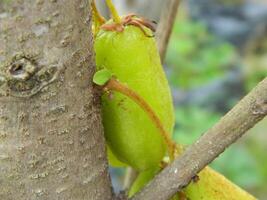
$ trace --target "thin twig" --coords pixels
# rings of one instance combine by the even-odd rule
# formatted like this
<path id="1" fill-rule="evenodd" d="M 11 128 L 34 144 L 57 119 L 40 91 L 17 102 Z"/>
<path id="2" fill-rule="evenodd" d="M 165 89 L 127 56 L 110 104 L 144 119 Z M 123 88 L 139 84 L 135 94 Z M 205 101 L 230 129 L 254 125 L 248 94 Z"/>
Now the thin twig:
<path id="1" fill-rule="evenodd" d="M 165 2 L 165 7 L 162 12 L 160 21 L 157 29 L 156 36 L 159 52 L 162 62 L 163 62 L 168 44 L 171 33 L 176 17 L 180 0 L 169 0 Z"/>
<path id="2" fill-rule="evenodd" d="M 125 174 L 123 186 L 123 190 L 126 190 L 127 191 L 131 186 L 136 178 L 138 174 L 138 172 L 134 169 L 130 167 L 129 166 L 126 170 L 126 174 Z"/>
<path id="3" fill-rule="evenodd" d="M 267 113 L 267 78 L 266 78 L 261 82 L 229 112 L 212 128 L 205 133 L 202 137 L 182 153 L 181 157 L 175 160 L 172 164 L 167 167 L 148 184 L 141 192 L 134 196 L 131 200 L 166 200 L 173 196 L 177 191 L 181 191 L 184 187 L 188 185 L 193 177 L 212 161 L 228 147 L 244 134 L 248 130 L 265 117 Z"/>

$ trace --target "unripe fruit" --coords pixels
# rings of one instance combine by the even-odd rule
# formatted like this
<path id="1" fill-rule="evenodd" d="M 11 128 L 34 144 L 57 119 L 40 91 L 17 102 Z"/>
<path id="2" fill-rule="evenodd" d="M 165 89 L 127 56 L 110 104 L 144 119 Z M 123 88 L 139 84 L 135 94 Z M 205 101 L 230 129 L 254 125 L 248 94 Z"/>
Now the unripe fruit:
<path id="1" fill-rule="evenodd" d="M 169 86 L 162 67 L 154 38 L 147 36 L 153 34 L 151 30 L 143 26 L 142 28 L 128 24 L 121 32 L 105 30 L 100 30 L 95 37 L 96 64 L 98 69 L 106 68 L 121 82 L 140 95 L 151 107 L 160 119 L 166 131 L 170 134 L 172 133 L 174 124 L 174 114 L 172 100 Z M 119 160 L 131 166 L 139 171 L 142 171 L 158 165 L 166 153 L 166 144 L 160 132 L 148 116 L 147 113 L 128 97 L 114 91 L 112 95 L 103 95 L 102 100 L 103 121 L 107 143 L 114 154 Z"/>

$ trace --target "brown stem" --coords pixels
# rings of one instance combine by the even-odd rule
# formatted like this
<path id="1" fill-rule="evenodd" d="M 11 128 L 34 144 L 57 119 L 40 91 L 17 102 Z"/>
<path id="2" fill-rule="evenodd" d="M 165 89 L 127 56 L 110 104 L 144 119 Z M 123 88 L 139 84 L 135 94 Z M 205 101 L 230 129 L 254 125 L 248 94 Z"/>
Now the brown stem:
<path id="1" fill-rule="evenodd" d="M 94 27 L 93 31 L 93 35 L 96 36 L 96 35 L 99 31 L 101 25 L 105 24 L 106 20 L 100 13 L 97 8 L 95 0 L 92 0 L 91 5 L 93 20 L 94 26 L 92 27 Z"/>
<path id="2" fill-rule="evenodd" d="M 228 147 L 244 134 L 248 130 L 267 115 L 267 78 L 266 78 L 245 97 L 212 128 L 209 130 L 192 145 L 182 153 L 182 155 L 167 167 L 146 186 L 141 192 L 134 196 L 131 200 L 151 200 L 155 199 L 160 200 L 165 200 L 169 198 L 177 192 L 182 190 L 186 186 L 187 186 L 193 177 L 212 161 Z"/>
<path id="3" fill-rule="evenodd" d="M 123 94 L 131 99 L 143 109 L 155 125 L 159 130 L 167 145 L 168 149 L 168 151 L 171 161 L 173 161 L 175 152 L 176 145 L 169 136 L 168 132 L 165 129 L 161 121 L 157 115 L 150 106 L 141 96 L 131 89 L 114 78 L 111 78 L 104 87 L 105 90 L 110 90 L 119 92 Z"/>
<path id="4" fill-rule="evenodd" d="M 93 0 L 91 4 L 92 10 L 94 16 L 96 21 L 98 21 L 96 22 L 100 24 L 98 25 L 101 25 L 105 23 L 106 21 L 106 20 L 100 13 L 97 8 L 95 0 Z"/>
<path id="5" fill-rule="evenodd" d="M 181 0 L 169 0 L 165 3 L 166 5 L 163 11 L 162 12 L 161 17 L 157 30 L 156 34 L 159 52 L 162 62 L 163 62 L 165 55 L 167 47 L 173 26 L 175 21 L 178 8 L 180 1 Z"/>

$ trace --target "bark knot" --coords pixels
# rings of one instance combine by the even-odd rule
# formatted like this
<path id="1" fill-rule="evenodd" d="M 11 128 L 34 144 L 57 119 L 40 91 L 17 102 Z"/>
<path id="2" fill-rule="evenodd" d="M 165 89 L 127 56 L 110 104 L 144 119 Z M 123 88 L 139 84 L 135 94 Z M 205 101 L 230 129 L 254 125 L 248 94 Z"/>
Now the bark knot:
<path id="1" fill-rule="evenodd" d="M 14 56 L 8 61 L 2 65 L 0 65 L 0 96 L 6 96 L 25 97 L 29 97 L 34 95 L 38 93 L 42 89 L 46 86 L 54 81 L 57 77 L 59 73 L 59 67 L 56 65 L 50 65 L 46 66 L 38 64 L 37 60 L 35 59 L 36 55 L 31 55 L 24 53 L 19 53 Z"/>
<path id="2" fill-rule="evenodd" d="M 259 101 L 258 102 L 257 100 L 254 106 L 253 107 L 253 115 L 256 115 L 263 116 L 267 115 L 267 99 Z"/>

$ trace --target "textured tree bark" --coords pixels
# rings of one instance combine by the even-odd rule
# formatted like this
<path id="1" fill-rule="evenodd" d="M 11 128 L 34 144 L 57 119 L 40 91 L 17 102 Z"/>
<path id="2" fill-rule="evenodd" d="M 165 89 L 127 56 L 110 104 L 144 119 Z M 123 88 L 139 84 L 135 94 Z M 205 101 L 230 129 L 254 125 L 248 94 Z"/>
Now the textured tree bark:
<path id="1" fill-rule="evenodd" d="M 0 21 L 0 188 L 0 199 L 7 200 L 31 200 L 35 199 L 46 200 L 60 199 L 77 200 L 107 200 L 112 198 L 110 179 L 107 170 L 108 166 L 106 159 L 105 148 L 98 101 L 93 93 L 93 87 L 91 81 L 94 70 L 94 65 L 92 45 L 92 37 L 90 27 L 89 5 L 90 1 L 84 0 L 52 0 L 48 1 L 38 0 L 13 0 L 9 7 L 8 12 L 1 14 Z"/>

